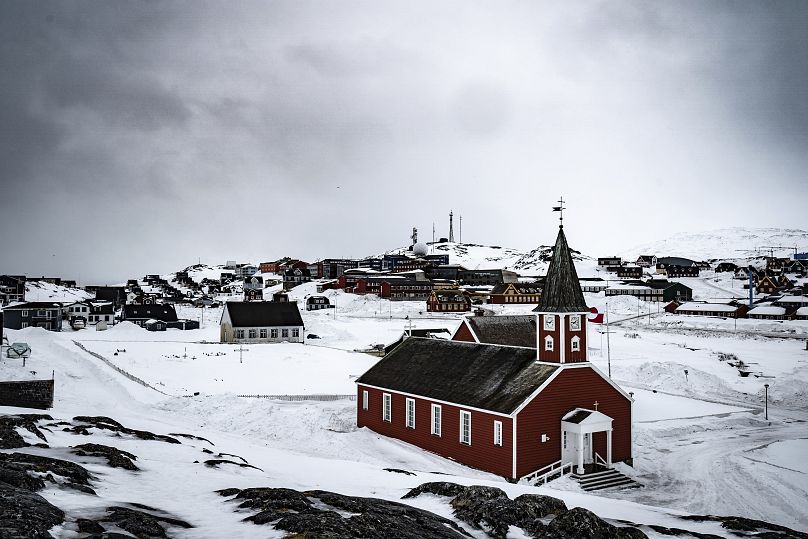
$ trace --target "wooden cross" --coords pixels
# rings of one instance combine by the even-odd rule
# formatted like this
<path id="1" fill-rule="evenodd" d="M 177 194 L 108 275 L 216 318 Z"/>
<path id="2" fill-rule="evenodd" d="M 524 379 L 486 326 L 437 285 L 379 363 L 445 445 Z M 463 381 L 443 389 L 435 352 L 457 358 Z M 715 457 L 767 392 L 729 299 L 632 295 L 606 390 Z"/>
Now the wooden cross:
<path id="1" fill-rule="evenodd" d="M 598 406 L 600 404 L 596 401 L 595 400 L 594 405 L 596 411 L 598 410 Z"/>

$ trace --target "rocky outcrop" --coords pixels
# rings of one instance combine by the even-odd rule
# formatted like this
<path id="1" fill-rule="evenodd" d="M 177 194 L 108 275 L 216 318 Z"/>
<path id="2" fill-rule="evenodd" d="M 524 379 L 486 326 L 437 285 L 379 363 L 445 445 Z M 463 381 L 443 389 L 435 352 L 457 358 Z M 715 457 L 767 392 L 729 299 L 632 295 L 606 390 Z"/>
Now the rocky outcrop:
<path id="1" fill-rule="evenodd" d="M 51 416 L 43 414 L 21 414 L 19 415 L 6 415 L 0 416 L 0 449 L 12 449 L 30 446 L 17 431 L 18 427 L 24 429 L 35 435 L 44 442 L 47 442 L 46 436 L 42 433 L 37 424 L 40 420 L 53 420 Z"/>
<path id="2" fill-rule="evenodd" d="M 580 508 L 568 510 L 564 501 L 548 496 L 529 494 L 521 495 L 512 500 L 500 488 L 484 486 L 464 486 L 444 482 L 424 483 L 407 493 L 403 498 L 410 498 L 424 493 L 428 493 L 452 497 L 450 504 L 454 510 L 454 514 L 458 519 L 486 532 L 491 537 L 505 539 L 511 526 L 519 528 L 535 538 L 560 539 L 574 538 L 589 539 L 637 539 L 646 537 L 642 531 L 632 527 L 619 528 L 606 522 L 587 510 Z"/>
<path id="3" fill-rule="evenodd" d="M 203 463 L 209 467 L 217 467 L 222 464 L 229 464 L 234 465 L 245 468 L 252 468 L 260 471 L 264 471 L 260 468 L 246 463 L 233 461 L 224 459 L 210 459 L 212 460 L 207 460 Z"/>
<path id="4" fill-rule="evenodd" d="M 132 462 L 138 458 L 134 454 L 109 446 L 98 444 L 89 443 L 73 446 L 73 453 L 79 456 L 90 456 L 106 458 L 108 466 L 115 468 L 121 468 L 133 471 L 137 471 L 140 469 Z"/>
<path id="5" fill-rule="evenodd" d="M 636 528 L 630 527 L 618 527 L 606 522 L 590 511 L 579 506 L 553 519 L 540 537 L 544 539 L 642 539 L 647 538 L 646 534 Z"/>
<path id="6" fill-rule="evenodd" d="M 711 521 L 720 522 L 723 527 L 734 532 L 742 532 L 746 535 L 755 535 L 769 539 L 790 538 L 808 539 L 808 533 L 794 530 L 787 527 L 758 520 L 743 517 L 733 516 L 693 515 L 681 517 L 684 520 L 695 521 L 699 522 L 706 521 Z"/>
<path id="7" fill-rule="evenodd" d="M 18 477 L 16 485 L 22 486 L 24 480 L 20 478 L 19 472 L 30 476 L 28 485 L 33 485 L 30 481 L 37 481 L 35 491 L 45 487 L 44 480 L 88 493 L 95 494 L 90 485 L 91 474 L 84 468 L 72 462 L 36 455 L 14 452 L 16 453 L 0 453 L 0 476 L 10 478 L 14 476 Z M 57 481 L 53 476 L 62 477 L 62 481 Z M 41 477 L 32 476 L 33 473 Z"/>
<path id="8" fill-rule="evenodd" d="M 238 508 L 257 510 L 257 513 L 245 519 L 256 524 L 270 524 L 276 529 L 286 531 L 294 536 L 333 539 L 363 537 L 384 537 L 392 539 L 419 539 L 426 537 L 441 539 L 455 539 L 469 536 L 453 522 L 430 512 L 399 503 L 380 499 L 353 497 L 325 491 L 311 491 L 303 492 L 281 488 L 252 488 L 243 490 L 229 489 L 219 492 L 224 495 L 236 493 L 232 501 L 239 503 Z"/>
<path id="9" fill-rule="evenodd" d="M 107 508 L 108 513 L 105 517 L 100 519 L 101 522 L 109 522 L 139 538 L 164 538 L 168 537 L 166 533 L 166 526 L 174 526 L 188 529 L 194 526 L 182 520 L 164 515 L 144 511 L 127 507 L 116 507 Z"/>
<path id="10" fill-rule="evenodd" d="M 41 496 L 27 489 L 15 487 L 0 481 L 0 538 L 13 538 L 48 539 L 52 537 L 48 532 L 48 530 L 64 521 L 64 513 Z"/>
<path id="11" fill-rule="evenodd" d="M 122 434 L 130 435 L 143 440 L 152 440 L 161 441 L 174 444 L 180 444 L 180 441 L 170 436 L 155 434 L 148 431 L 127 428 L 111 418 L 103 416 L 75 416 L 72 421 L 82 423 L 85 425 L 76 425 L 70 428 L 62 429 L 79 434 L 88 434 L 87 428 L 90 427 L 103 430 L 107 430 Z"/>

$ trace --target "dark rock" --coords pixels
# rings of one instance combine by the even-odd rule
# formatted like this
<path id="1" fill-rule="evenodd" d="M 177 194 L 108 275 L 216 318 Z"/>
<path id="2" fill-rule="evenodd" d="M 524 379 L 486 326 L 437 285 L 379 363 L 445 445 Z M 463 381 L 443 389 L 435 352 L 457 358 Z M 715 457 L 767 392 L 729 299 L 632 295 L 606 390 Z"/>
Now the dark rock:
<path id="1" fill-rule="evenodd" d="M 215 459 L 211 460 L 207 460 L 203 463 L 207 466 L 212 467 L 217 467 L 221 464 L 230 464 L 239 466 L 245 468 L 252 468 L 260 471 L 264 471 L 259 468 L 255 466 L 249 464 L 227 460 L 221 459 Z"/>
<path id="2" fill-rule="evenodd" d="M 291 489 L 253 488 L 240 491 L 234 499 L 242 509 L 246 508 L 259 509 L 258 513 L 245 519 L 256 524 L 271 524 L 277 529 L 284 530 L 301 537 L 314 538 L 329 538 L 384 537 L 392 539 L 420 539 L 426 537 L 443 539 L 464 537 L 468 535 L 452 521 L 429 512 L 396 502 L 370 498 L 352 497 L 325 491 L 308 491 L 302 493 Z M 341 512 L 353 513 L 350 517 L 343 517 Z M 228 489 L 229 494 L 236 489 Z"/>
<path id="3" fill-rule="evenodd" d="M 14 464 L 18 465 L 14 469 L 24 469 L 28 472 L 36 472 L 42 474 L 51 473 L 63 477 L 67 479 L 66 485 L 69 486 L 73 484 L 89 487 L 90 473 L 84 468 L 76 463 L 42 456 L 14 452 L 16 453 L 0 453 L 0 468 L 4 468 L 9 464 Z M 53 481 L 52 476 L 49 480 Z"/>
<path id="4" fill-rule="evenodd" d="M 231 497 L 237 495 L 240 491 L 240 489 L 236 488 L 227 488 L 215 492 L 224 497 Z"/>
<path id="5" fill-rule="evenodd" d="M 77 522 L 78 531 L 85 533 L 101 533 L 105 531 L 105 528 L 101 524 L 94 520 L 89 519 L 79 518 Z"/>
<path id="6" fill-rule="evenodd" d="M 91 487 L 70 482 L 68 482 L 63 485 L 69 488 L 92 495 L 97 495 L 95 491 Z"/>
<path id="7" fill-rule="evenodd" d="M 144 440 L 152 440 L 175 444 L 180 444 L 180 441 L 170 436 L 155 434 L 147 431 L 132 429 L 123 426 L 110 418 L 103 416 L 77 416 L 72 419 L 78 422 L 84 423 L 98 429 L 105 430 L 109 430 L 116 433 L 129 435 Z M 87 432 L 85 426 L 77 425 L 72 428 L 67 430 L 83 434 Z"/>
<path id="8" fill-rule="evenodd" d="M 442 496 L 455 497 L 465 490 L 467 487 L 453 483 L 447 482 L 427 482 L 429 483 L 424 483 L 410 491 L 402 497 L 403 499 L 415 497 L 421 494 L 428 493 Z"/>
<path id="9" fill-rule="evenodd" d="M 53 420 L 51 416 L 43 414 L 22 414 L 18 415 L 6 415 L 0 416 L 0 449 L 11 449 L 30 446 L 15 429 L 20 428 L 27 430 L 45 442 L 47 442 L 47 439 L 38 427 L 37 422 L 43 420 Z"/>
<path id="10" fill-rule="evenodd" d="M 412 472 L 405 470 L 393 468 L 385 468 L 382 470 L 390 472 L 402 474 L 411 476 L 415 476 L 416 474 Z"/>
<path id="11" fill-rule="evenodd" d="M 580 507 L 576 507 L 553 519 L 540 537 L 544 539 L 641 539 L 647 537 L 643 532 L 635 528 L 627 527 L 616 527 L 606 522 L 590 511 Z"/>
<path id="12" fill-rule="evenodd" d="M 224 457 L 226 456 L 235 458 L 240 460 L 245 463 L 248 463 L 248 461 L 242 457 L 234 454 L 226 453 L 222 452 L 218 454 L 218 457 Z"/>
<path id="13" fill-rule="evenodd" d="M 140 469 L 132 462 L 138 458 L 133 454 L 110 446 L 98 444 L 89 443 L 78 445 L 73 447 L 73 453 L 80 456 L 86 455 L 106 458 L 107 462 L 110 467 L 119 468 L 135 471 Z"/>
<path id="14" fill-rule="evenodd" d="M 43 539 L 52 537 L 48 532 L 48 530 L 64 521 L 64 513 L 38 494 L 0 482 L 0 537 L 7 538 L 18 538 Z"/>
<path id="15" fill-rule="evenodd" d="M 724 528 L 737 532 L 755 532 L 757 537 L 763 537 L 767 534 L 775 533 L 774 537 L 783 537 L 804 539 L 808 539 L 808 533 L 797 531 L 787 527 L 759 520 L 735 516 L 692 515 L 679 517 L 684 520 L 700 522 L 709 521 L 720 522 Z"/>
<path id="16" fill-rule="evenodd" d="M 568 509 L 564 501 L 550 496 L 531 494 L 522 494 L 513 500 L 521 509 L 521 511 L 533 518 L 544 518 L 550 515 L 558 516 L 566 512 Z"/>
<path id="17" fill-rule="evenodd" d="M 157 515 L 134 509 L 125 507 L 111 507 L 107 509 L 108 515 L 101 520 L 105 522 L 111 522 L 120 528 L 140 538 L 167 538 L 165 528 L 161 523 L 184 528 L 193 528 L 190 524 L 182 520 L 161 515 Z"/>
<path id="18" fill-rule="evenodd" d="M 30 475 L 26 466 L 12 462 L 6 462 L 0 461 L 0 484 L 4 483 L 11 486 L 33 492 L 43 489 L 46 484 L 42 478 Z"/>
<path id="19" fill-rule="evenodd" d="M 206 448 L 204 448 L 203 447 L 202 452 L 208 454 L 213 454 L 213 451 L 210 450 Z"/>
<path id="20" fill-rule="evenodd" d="M 206 442 L 213 446 L 215 446 L 215 444 L 206 438 L 194 435 L 182 433 L 168 433 L 172 436 L 181 437 Z"/>

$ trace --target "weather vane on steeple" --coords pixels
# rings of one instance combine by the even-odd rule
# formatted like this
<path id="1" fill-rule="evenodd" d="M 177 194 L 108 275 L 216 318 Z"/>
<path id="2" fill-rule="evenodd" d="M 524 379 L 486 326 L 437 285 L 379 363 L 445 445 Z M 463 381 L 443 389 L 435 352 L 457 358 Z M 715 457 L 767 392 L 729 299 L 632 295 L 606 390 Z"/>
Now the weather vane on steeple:
<path id="1" fill-rule="evenodd" d="M 556 211 L 560 212 L 560 218 L 559 216 L 560 224 L 560 228 L 563 228 L 563 211 L 565 208 L 564 206 L 563 195 L 558 202 L 559 202 L 559 206 L 556 206 L 552 207 L 552 211 L 556 212 Z"/>

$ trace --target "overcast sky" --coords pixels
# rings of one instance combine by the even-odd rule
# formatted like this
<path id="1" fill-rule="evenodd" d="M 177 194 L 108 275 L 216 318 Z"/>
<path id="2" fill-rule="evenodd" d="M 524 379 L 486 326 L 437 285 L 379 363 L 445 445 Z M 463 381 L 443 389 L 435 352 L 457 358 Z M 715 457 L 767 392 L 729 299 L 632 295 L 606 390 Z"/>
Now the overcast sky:
<path id="1" fill-rule="evenodd" d="M 90 282 L 113 282 L 151 272 L 170 272 L 195 262 L 262 261 L 288 255 L 306 259 L 369 255 L 406 244 L 413 225 L 424 238 L 448 235 L 448 211 L 463 215 L 463 241 L 528 249 L 554 242 L 556 218 L 549 210 L 561 194 L 568 202 L 566 226 L 571 247 L 596 256 L 676 233 L 734 226 L 808 227 L 808 2 L 494 2 L 466 1 L 102 2 L 4 0 L 0 12 L 0 273 L 48 274 Z"/>

